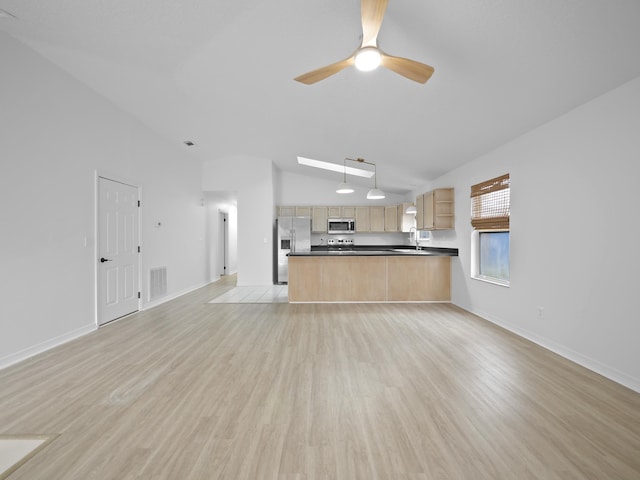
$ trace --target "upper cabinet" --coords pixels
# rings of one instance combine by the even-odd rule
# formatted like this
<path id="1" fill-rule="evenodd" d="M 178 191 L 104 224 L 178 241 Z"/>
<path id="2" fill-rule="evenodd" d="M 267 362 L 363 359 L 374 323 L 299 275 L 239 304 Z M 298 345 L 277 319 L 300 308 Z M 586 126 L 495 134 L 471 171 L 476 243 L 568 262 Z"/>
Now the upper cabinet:
<path id="1" fill-rule="evenodd" d="M 417 209 L 416 216 L 416 228 L 419 230 L 424 229 L 424 194 L 423 194 L 416 197 L 416 211 Z"/>
<path id="2" fill-rule="evenodd" d="M 417 197 L 416 202 L 417 211 L 416 218 L 416 225 L 417 229 L 426 230 L 454 229 L 454 188 L 441 188 L 426 193 Z"/>
<path id="3" fill-rule="evenodd" d="M 342 207 L 341 208 L 342 218 L 355 218 L 356 216 L 356 207 L 352 206 L 344 206 Z"/>
<path id="4" fill-rule="evenodd" d="M 398 213 L 399 207 L 395 205 L 393 206 L 386 206 L 384 211 L 385 213 L 384 226 L 385 232 L 395 232 L 402 231 L 398 229 Z"/>
<path id="5" fill-rule="evenodd" d="M 371 232 L 370 223 L 370 207 L 355 207 L 356 233 L 367 232 Z"/>
<path id="6" fill-rule="evenodd" d="M 286 216 L 295 216 L 295 213 L 296 207 L 292 206 L 280 206 L 277 208 L 278 216 L 288 217 Z"/>
<path id="7" fill-rule="evenodd" d="M 327 228 L 328 212 L 331 207 L 312 207 L 312 226 L 311 228 L 313 233 L 327 233 Z"/>
<path id="8" fill-rule="evenodd" d="M 342 213 L 343 207 L 337 206 L 329 206 L 331 207 L 327 207 L 328 211 L 328 218 L 343 218 L 343 214 Z"/>
<path id="9" fill-rule="evenodd" d="M 311 207 L 306 207 L 308 206 L 303 207 L 297 206 L 295 208 L 295 216 L 300 216 L 311 217 Z"/>
<path id="10" fill-rule="evenodd" d="M 373 206 L 369 207 L 370 213 L 370 232 L 385 232 L 385 206 Z M 357 227 L 357 221 L 356 223 L 356 229 Z"/>
<path id="11" fill-rule="evenodd" d="M 356 214 L 356 207 L 352 206 L 329 206 L 328 209 L 328 218 L 355 218 Z"/>
<path id="12" fill-rule="evenodd" d="M 333 218 L 354 218 L 356 222 L 356 233 L 378 233 L 409 232 L 411 228 L 415 226 L 414 215 L 405 213 L 406 209 L 411 203 L 404 203 L 399 205 L 375 206 L 281 206 L 276 207 L 276 215 L 281 216 L 303 216 L 311 218 L 312 233 L 327 233 L 327 220 Z M 423 210 L 423 200 L 418 205 L 419 212 Z M 419 228 L 426 229 L 423 225 Z"/>

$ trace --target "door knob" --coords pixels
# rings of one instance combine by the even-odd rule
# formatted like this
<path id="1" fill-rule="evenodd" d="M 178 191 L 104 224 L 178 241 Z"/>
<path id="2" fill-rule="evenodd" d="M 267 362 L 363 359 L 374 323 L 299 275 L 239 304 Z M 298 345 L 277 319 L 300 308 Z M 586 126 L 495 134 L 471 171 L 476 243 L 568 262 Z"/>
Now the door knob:
<path id="1" fill-rule="evenodd" d="M 111 259 L 107 259 L 103 257 L 101 257 L 100 262 L 103 263 L 107 262 L 112 261 Z"/>

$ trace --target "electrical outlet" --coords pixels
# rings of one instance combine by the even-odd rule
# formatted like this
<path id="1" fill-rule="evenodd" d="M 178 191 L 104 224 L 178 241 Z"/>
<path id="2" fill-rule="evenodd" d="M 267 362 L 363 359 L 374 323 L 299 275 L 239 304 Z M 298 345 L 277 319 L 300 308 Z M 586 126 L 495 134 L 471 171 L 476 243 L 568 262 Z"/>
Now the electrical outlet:
<path id="1" fill-rule="evenodd" d="M 543 319 L 544 317 L 544 307 L 542 306 L 538 306 L 537 309 L 537 315 L 538 319 Z"/>

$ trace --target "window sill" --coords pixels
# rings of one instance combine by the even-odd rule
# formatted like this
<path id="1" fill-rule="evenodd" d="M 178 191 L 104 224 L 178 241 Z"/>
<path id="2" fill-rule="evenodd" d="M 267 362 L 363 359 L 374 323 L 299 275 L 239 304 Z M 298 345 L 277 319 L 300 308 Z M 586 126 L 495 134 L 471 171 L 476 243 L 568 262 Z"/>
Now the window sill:
<path id="1" fill-rule="evenodd" d="M 482 276 L 477 275 L 479 276 L 471 276 L 472 279 L 501 286 L 509 288 L 510 286 L 510 281 L 507 281 L 494 278 L 490 277 Z"/>

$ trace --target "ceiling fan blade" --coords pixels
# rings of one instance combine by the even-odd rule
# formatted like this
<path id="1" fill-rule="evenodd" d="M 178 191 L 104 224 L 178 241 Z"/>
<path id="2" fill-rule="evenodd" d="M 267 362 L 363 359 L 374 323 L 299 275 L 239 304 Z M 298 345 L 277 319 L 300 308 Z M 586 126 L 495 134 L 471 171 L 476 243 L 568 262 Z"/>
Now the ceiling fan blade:
<path id="1" fill-rule="evenodd" d="M 351 57 L 324 67 L 308 72 L 297 77 L 293 80 L 309 85 L 317 82 L 337 73 L 346 68 L 354 63 L 354 58 L 352 55 Z"/>
<path id="2" fill-rule="evenodd" d="M 363 36 L 362 41 L 362 47 L 369 46 L 377 47 L 377 36 L 379 32 L 387 6 L 389 0 L 361 0 L 361 15 Z"/>
<path id="3" fill-rule="evenodd" d="M 396 73 L 419 83 L 425 83 L 432 75 L 434 71 L 434 68 L 428 65 L 409 59 L 382 54 L 381 65 L 395 72 Z"/>

